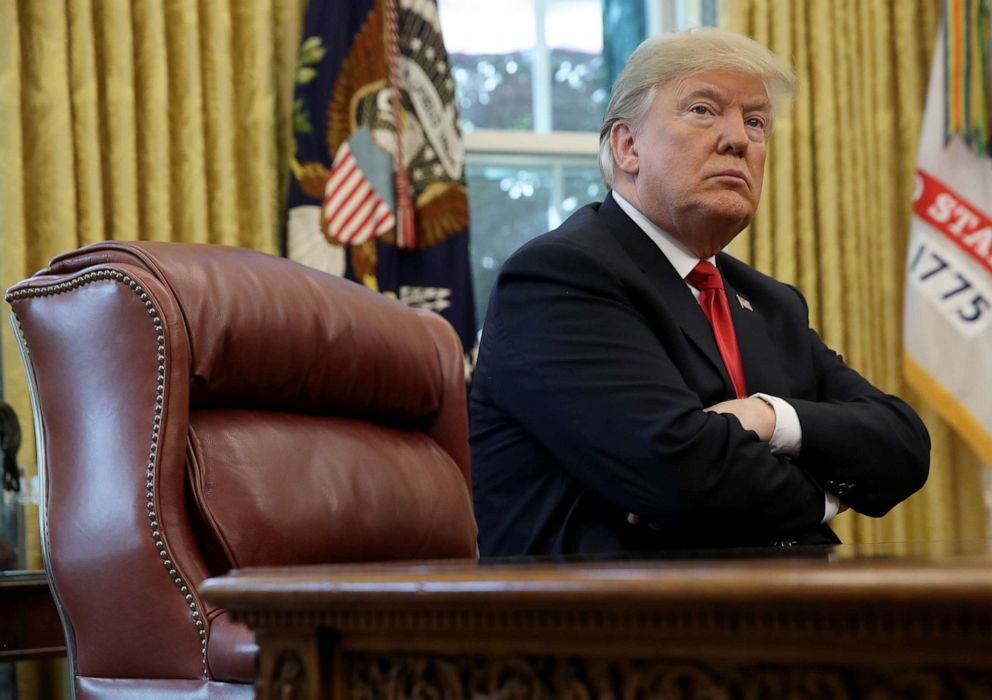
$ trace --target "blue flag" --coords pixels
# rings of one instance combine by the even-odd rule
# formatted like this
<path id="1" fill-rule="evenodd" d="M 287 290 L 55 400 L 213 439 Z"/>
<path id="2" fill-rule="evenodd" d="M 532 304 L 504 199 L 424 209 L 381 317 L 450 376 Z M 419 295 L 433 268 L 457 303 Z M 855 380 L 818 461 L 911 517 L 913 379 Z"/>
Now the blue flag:
<path id="1" fill-rule="evenodd" d="M 464 176 L 465 157 L 454 100 L 454 85 L 434 0 L 311 0 L 307 10 L 297 68 L 293 110 L 295 150 L 292 156 L 286 248 L 287 256 L 322 270 L 347 277 L 414 307 L 437 311 L 452 324 L 460 336 L 468 363 L 475 344 L 476 329 L 469 257 L 468 202 Z"/>

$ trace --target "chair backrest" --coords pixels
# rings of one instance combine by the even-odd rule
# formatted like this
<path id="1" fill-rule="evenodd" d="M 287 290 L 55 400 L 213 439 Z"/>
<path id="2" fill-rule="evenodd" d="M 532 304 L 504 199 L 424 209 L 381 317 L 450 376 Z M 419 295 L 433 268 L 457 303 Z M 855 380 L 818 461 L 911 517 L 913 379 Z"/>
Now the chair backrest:
<path id="1" fill-rule="evenodd" d="M 145 679 L 158 684 L 182 682 L 182 694 L 201 684 L 240 679 L 230 657 L 245 638 L 225 616 L 201 600 L 196 589 L 202 580 L 235 567 L 475 556 L 462 350 L 452 328 L 436 314 L 416 311 L 352 283 L 286 260 L 243 249 L 193 244 L 107 242 L 54 258 L 48 268 L 8 290 L 32 386 L 44 487 L 43 531 L 46 565 L 62 612 L 78 695 L 115 697 L 108 679 Z"/>

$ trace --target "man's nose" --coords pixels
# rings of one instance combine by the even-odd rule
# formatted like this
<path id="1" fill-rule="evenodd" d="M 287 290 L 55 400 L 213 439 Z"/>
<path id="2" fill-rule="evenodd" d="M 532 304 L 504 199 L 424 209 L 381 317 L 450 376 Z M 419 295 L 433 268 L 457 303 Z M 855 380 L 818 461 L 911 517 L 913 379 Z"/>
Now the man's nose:
<path id="1" fill-rule="evenodd" d="M 741 156 L 745 154 L 750 141 L 742 115 L 738 114 L 728 113 L 722 116 L 720 124 L 720 139 L 718 147 L 719 152 Z"/>

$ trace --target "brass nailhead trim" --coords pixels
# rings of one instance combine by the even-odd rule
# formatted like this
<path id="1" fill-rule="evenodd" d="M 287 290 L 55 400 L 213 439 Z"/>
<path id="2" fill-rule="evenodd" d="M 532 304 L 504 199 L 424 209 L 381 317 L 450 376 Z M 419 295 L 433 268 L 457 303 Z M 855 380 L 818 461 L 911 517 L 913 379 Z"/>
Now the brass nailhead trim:
<path id="1" fill-rule="evenodd" d="M 85 273 L 71 280 L 51 285 L 25 288 L 8 293 L 5 298 L 8 303 L 27 298 L 48 296 L 74 290 L 86 284 L 102 280 L 112 280 L 124 285 L 134 292 L 145 307 L 152 321 L 156 337 L 157 378 L 153 423 L 147 469 L 146 509 L 153 541 L 168 575 L 183 595 L 190 610 L 190 617 L 197 629 L 201 648 L 201 662 L 203 678 L 208 679 L 206 653 L 207 633 L 196 602 L 183 578 L 177 572 L 160 533 L 154 498 L 154 487 L 157 468 L 161 418 L 164 408 L 165 379 L 166 371 L 166 354 L 163 324 L 159 313 L 148 295 L 137 280 L 119 271 L 113 270 L 99 270 Z"/>

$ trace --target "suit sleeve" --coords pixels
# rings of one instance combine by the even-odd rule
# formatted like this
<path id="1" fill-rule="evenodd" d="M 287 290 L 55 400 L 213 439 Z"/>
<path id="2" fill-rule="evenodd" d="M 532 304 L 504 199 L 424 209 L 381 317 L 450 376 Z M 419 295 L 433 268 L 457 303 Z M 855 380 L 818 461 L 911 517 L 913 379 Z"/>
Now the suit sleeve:
<path id="1" fill-rule="evenodd" d="M 816 400 L 788 399 L 797 411 L 802 432 L 801 463 L 829 490 L 855 511 L 878 518 L 923 486 L 928 476 L 930 441 L 927 430 L 914 410 L 896 396 L 885 394 L 844 363 L 843 359 L 824 344 L 811 328 L 807 332 L 816 381 Z"/>
<path id="2" fill-rule="evenodd" d="M 562 466 L 585 485 L 625 510 L 676 530 L 704 523 L 733 521 L 753 533 L 773 535 L 804 531 L 819 524 L 824 512 L 824 492 L 810 475 L 787 459 L 777 457 L 732 415 L 705 412 L 697 394 L 689 388 L 661 339 L 665 333 L 682 333 L 676 323 L 644 318 L 624 281 L 600 260 L 567 242 L 546 243 L 524 249 L 508 261 L 500 275 L 484 333 L 497 351 L 488 353 L 486 376 L 481 377 L 503 409 L 545 446 Z"/>

